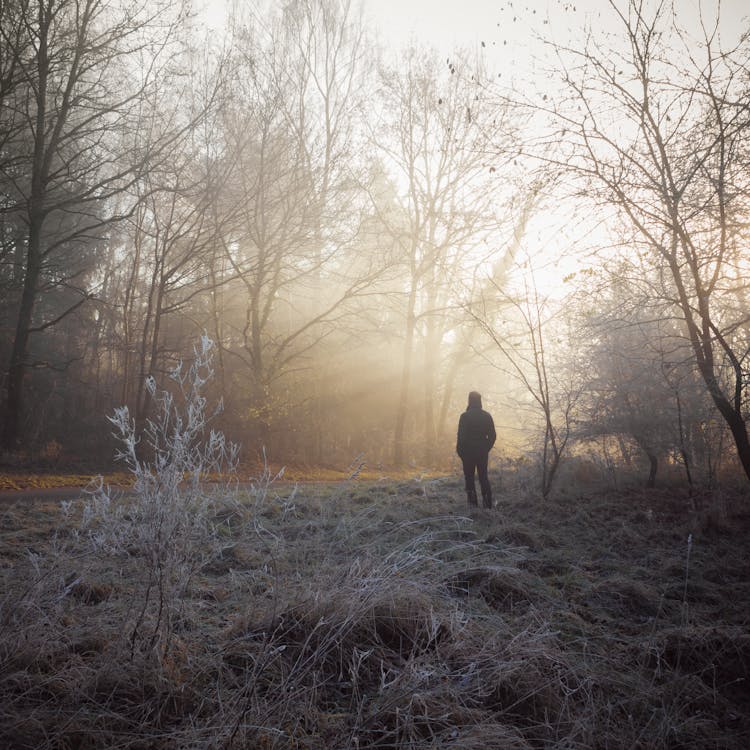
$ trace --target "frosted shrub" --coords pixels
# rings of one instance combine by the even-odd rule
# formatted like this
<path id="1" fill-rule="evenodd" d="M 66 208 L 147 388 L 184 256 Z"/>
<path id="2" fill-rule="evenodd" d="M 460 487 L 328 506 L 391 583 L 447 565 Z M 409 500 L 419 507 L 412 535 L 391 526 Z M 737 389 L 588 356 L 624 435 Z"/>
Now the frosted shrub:
<path id="1" fill-rule="evenodd" d="M 137 555 L 143 559 L 145 579 L 142 600 L 138 603 L 131 635 L 131 653 L 141 641 L 151 648 L 159 645 L 167 649 L 180 602 L 196 572 L 221 554 L 226 545 L 219 531 L 216 509 L 217 503 L 225 504 L 234 493 L 238 447 L 226 441 L 222 433 L 210 428 L 210 421 L 221 411 L 221 404 L 209 415 L 203 389 L 212 376 L 213 341 L 204 336 L 196 349 L 193 363 L 186 369 L 181 362 L 171 373 L 173 391 L 158 389 L 153 378 L 146 382 L 153 404 L 153 415 L 146 423 L 140 436 L 127 408 L 118 408 L 110 419 L 120 444 L 116 457 L 124 462 L 134 477 L 132 501 L 114 498 L 100 480 L 83 512 L 83 529 L 98 553 Z M 218 475 L 222 483 L 206 485 L 208 475 Z"/>

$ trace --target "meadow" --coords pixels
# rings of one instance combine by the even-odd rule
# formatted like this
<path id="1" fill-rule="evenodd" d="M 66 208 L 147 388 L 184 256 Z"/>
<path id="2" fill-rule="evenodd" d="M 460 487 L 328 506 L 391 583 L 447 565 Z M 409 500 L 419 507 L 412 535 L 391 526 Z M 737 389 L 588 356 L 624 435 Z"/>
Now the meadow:
<path id="1" fill-rule="evenodd" d="M 0 746 L 10 748 L 680 748 L 746 748 L 750 742 L 750 555 L 747 498 L 728 489 L 691 497 L 680 488 L 562 491 L 546 501 L 507 475 L 495 477 L 496 509 L 469 511 L 458 477 L 338 481 L 295 485 L 268 476 L 248 487 L 193 484 L 122 496 L 105 491 L 73 502 L 5 502 L 0 508 Z"/>

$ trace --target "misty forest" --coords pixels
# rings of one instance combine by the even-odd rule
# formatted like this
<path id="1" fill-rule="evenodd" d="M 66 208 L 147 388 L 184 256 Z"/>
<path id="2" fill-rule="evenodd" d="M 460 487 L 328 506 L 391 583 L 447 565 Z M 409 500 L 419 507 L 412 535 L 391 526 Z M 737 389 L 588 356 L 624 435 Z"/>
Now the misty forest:
<path id="1" fill-rule="evenodd" d="M 378 0 L 294 0 L 191 3 L 186 0 L 0 0 L 0 746 L 11 748 L 747 748 L 750 744 L 750 13 L 740 1 L 601 0 L 487 3 L 470 47 L 390 34 L 373 20 Z M 497 432 L 480 509 L 457 456 L 457 425 L 477 390 Z"/>

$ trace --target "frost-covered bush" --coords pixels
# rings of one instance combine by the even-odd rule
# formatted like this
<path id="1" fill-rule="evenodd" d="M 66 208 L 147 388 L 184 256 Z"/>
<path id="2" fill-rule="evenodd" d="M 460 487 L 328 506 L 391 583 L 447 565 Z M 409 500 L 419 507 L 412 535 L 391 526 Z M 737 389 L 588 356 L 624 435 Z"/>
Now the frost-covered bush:
<path id="1" fill-rule="evenodd" d="M 235 472 L 239 448 L 210 426 L 211 421 L 221 410 L 221 403 L 210 413 L 203 391 L 212 374 L 213 341 L 204 336 L 194 351 L 194 359 L 188 368 L 182 362 L 171 372 L 172 390 L 160 390 L 152 377 L 147 382 L 154 412 L 140 431 L 125 406 L 118 408 L 110 419 L 120 444 L 117 458 L 125 463 L 134 478 L 132 498 L 116 496 L 99 481 L 83 511 L 82 526 L 96 552 L 107 554 L 137 556 L 143 559 L 144 585 L 142 600 L 137 604 L 131 637 L 132 649 L 142 640 L 151 648 L 168 637 L 182 598 L 197 571 L 219 555 L 227 545 L 221 527 L 229 522 L 216 512 L 218 504 L 236 503 L 233 499 L 236 489 Z M 208 477 L 219 481 L 207 484 Z"/>

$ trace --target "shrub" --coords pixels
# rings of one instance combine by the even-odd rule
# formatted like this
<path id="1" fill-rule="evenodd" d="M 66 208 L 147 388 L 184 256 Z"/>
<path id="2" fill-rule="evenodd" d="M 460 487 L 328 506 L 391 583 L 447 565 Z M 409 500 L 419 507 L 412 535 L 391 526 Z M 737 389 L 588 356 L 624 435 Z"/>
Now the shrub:
<path id="1" fill-rule="evenodd" d="M 131 655 L 140 644 L 167 654 L 183 598 L 196 572 L 218 557 L 228 545 L 217 518 L 217 503 L 227 504 L 232 496 L 239 447 L 226 441 L 223 434 L 210 428 L 210 421 L 221 411 L 221 404 L 209 415 L 203 389 L 212 376 L 213 341 L 204 336 L 194 351 L 194 360 L 186 369 L 181 361 L 170 375 L 176 392 L 158 389 L 152 377 L 146 382 L 154 407 L 154 413 L 140 433 L 126 407 L 119 407 L 110 419 L 121 447 L 116 455 L 134 476 L 131 502 L 123 502 L 99 481 L 83 511 L 82 526 L 96 552 L 114 555 L 136 555 L 143 561 L 144 585 L 130 636 Z M 205 481 L 211 476 L 225 480 L 212 485 Z"/>

